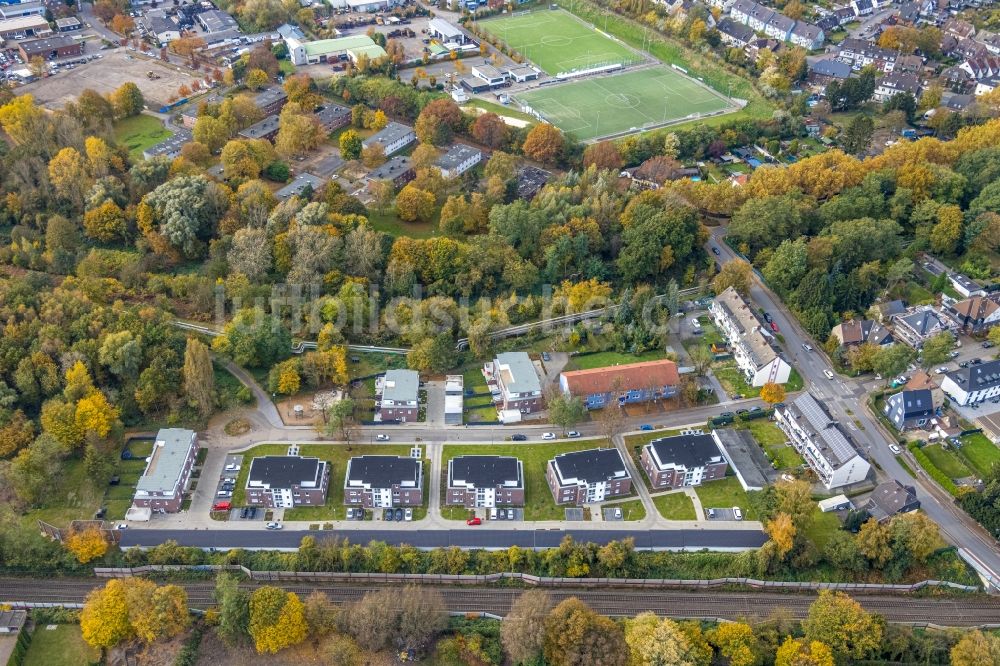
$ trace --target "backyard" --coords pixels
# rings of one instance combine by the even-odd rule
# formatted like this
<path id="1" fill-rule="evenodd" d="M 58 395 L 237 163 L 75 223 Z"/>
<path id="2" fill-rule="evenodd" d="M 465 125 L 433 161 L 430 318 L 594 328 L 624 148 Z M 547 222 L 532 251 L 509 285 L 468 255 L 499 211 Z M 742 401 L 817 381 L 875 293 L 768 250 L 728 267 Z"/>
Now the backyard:
<path id="1" fill-rule="evenodd" d="M 922 447 L 922 450 L 934 465 L 952 480 L 959 479 L 973 475 L 972 471 L 960 460 L 958 455 L 952 450 L 947 450 L 943 449 L 941 444 L 933 444 Z"/>
<path id="2" fill-rule="evenodd" d="M 464 389 L 467 394 L 464 400 L 464 423 L 484 422 L 493 423 L 498 422 L 497 410 L 493 403 L 492 396 L 481 371 L 481 367 L 478 363 L 464 369 L 463 374 Z M 469 391 L 474 392 L 472 396 L 468 395 Z"/>
<path id="3" fill-rule="evenodd" d="M 662 517 L 669 520 L 698 520 L 693 502 L 689 496 L 682 491 L 653 496 L 653 502 Z"/>
<path id="4" fill-rule="evenodd" d="M 735 428 L 749 430 L 755 439 L 762 447 L 778 469 L 787 469 L 796 468 L 804 464 L 804 460 L 792 446 L 788 445 L 786 436 L 775 423 L 767 419 L 761 418 L 749 421 L 736 421 Z"/>
<path id="5" fill-rule="evenodd" d="M 601 446 L 604 440 L 575 440 L 571 442 L 563 442 L 548 444 L 505 444 L 489 446 L 479 445 L 462 445 L 448 444 L 443 449 L 442 470 L 447 470 L 449 459 L 464 455 L 486 455 L 515 456 L 521 460 L 525 479 L 525 496 L 524 519 L 528 521 L 553 520 L 564 520 L 564 506 L 556 505 L 546 480 L 547 462 L 559 454 Z M 442 511 L 445 518 L 464 519 L 468 513 L 466 509 L 458 506 L 458 510 Z"/>
<path id="6" fill-rule="evenodd" d="M 125 118 L 115 123 L 113 130 L 116 143 L 129 149 L 130 156 L 134 159 L 140 157 L 144 150 L 172 136 L 172 132 L 166 129 L 159 119 L 151 115 L 141 114 L 136 116 Z"/>
<path id="7" fill-rule="evenodd" d="M 407 445 L 353 445 L 349 451 L 343 444 L 309 444 L 300 446 L 300 456 L 315 457 L 330 463 L 331 469 L 328 495 L 326 504 L 322 506 L 308 507 L 297 507 L 284 510 L 284 519 L 291 521 L 319 521 L 345 519 L 347 508 L 344 504 L 344 481 L 348 460 L 353 457 L 367 455 L 391 455 L 408 456 L 411 448 Z M 261 444 L 244 453 L 244 457 L 232 501 L 233 506 L 243 506 L 245 501 L 245 488 L 251 461 L 254 457 L 266 455 L 287 455 L 288 444 Z M 426 492 L 428 485 L 426 477 L 429 471 L 428 458 L 423 463 L 425 492 L 423 507 L 414 507 L 414 520 L 422 519 L 426 514 L 427 497 Z"/>
<path id="8" fill-rule="evenodd" d="M 22 662 L 23 666 L 73 666 L 100 662 L 101 658 L 100 652 L 89 646 L 82 638 L 80 626 L 76 624 L 61 624 L 57 625 L 41 625 L 34 630 L 31 642 Z"/>
<path id="9" fill-rule="evenodd" d="M 978 473 L 982 477 L 986 476 L 991 470 L 994 464 L 1000 463 L 1000 449 L 981 433 L 975 433 L 961 438 L 962 445 L 960 449 L 961 454 Z"/>
<path id="10" fill-rule="evenodd" d="M 735 476 L 728 476 L 724 479 L 705 483 L 694 487 L 704 509 L 740 507 L 745 520 L 756 520 L 756 515 L 750 504 L 746 493 Z"/>
<path id="11" fill-rule="evenodd" d="M 663 359 L 666 355 L 660 350 L 653 350 L 636 354 L 611 351 L 598 352 L 590 354 L 583 354 L 572 357 L 564 369 L 566 371 L 583 370 L 650 361 Z"/>

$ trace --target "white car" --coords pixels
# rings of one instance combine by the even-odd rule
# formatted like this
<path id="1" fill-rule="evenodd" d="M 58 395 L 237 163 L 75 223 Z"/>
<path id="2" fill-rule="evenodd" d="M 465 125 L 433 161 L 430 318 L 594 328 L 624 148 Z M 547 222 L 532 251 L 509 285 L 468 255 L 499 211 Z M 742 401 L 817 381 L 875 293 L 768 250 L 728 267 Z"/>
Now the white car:
<path id="1" fill-rule="evenodd" d="M 733 511 L 735 519 L 741 521 L 743 518 L 742 512 L 740 508 L 738 507 L 733 507 Z"/>
<path id="2" fill-rule="evenodd" d="M 901 451 L 900 447 L 894 444 L 889 444 L 889 448 L 891 452 L 895 455 L 900 455 Z"/>
<path id="3" fill-rule="evenodd" d="M 949 353 L 949 356 L 954 359 L 955 358 L 957 358 L 960 354 L 960 352 L 956 351 L 953 350 L 953 351 Z"/>
<path id="4" fill-rule="evenodd" d="M 948 371 L 947 367 L 942 366 L 942 367 L 937 368 L 935 371 L 936 374 L 942 374 Z"/>
<path id="5" fill-rule="evenodd" d="M 834 375 L 832 371 L 828 369 L 823 370 L 824 377 L 825 375 L 827 379 L 832 380 L 834 379 Z"/>
<path id="6" fill-rule="evenodd" d="M 547 432 L 542 435 L 541 439 L 544 440 L 552 440 L 556 439 L 556 434 L 552 432 Z"/>
<path id="7" fill-rule="evenodd" d="M 240 465 L 234 464 L 230 464 L 225 467 L 225 471 L 236 471 L 236 472 L 240 471 L 241 467 Z"/>
<path id="8" fill-rule="evenodd" d="M 390 439 L 388 435 L 383 434 L 379 434 L 377 435 L 376 436 L 376 441 L 389 441 Z"/>
<path id="9" fill-rule="evenodd" d="M 278 530 L 282 529 L 282 524 L 278 522 L 272 522 L 274 521 L 266 523 L 266 529 L 273 530 Z"/>
<path id="10" fill-rule="evenodd" d="M 581 436 L 579 432 L 577 431 L 569 431 L 566 436 L 569 438 L 577 438 Z"/>
<path id="11" fill-rule="evenodd" d="M 355 516 L 354 512 L 354 508 L 350 507 L 348 508 L 347 509 L 346 514 L 347 520 L 354 520 Z"/>
<path id="12" fill-rule="evenodd" d="M 407 521 L 412 521 L 413 519 L 413 510 L 410 508 L 406 508 L 404 514 L 404 520 Z"/>
<path id="13" fill-rule="evenodd" d="M 814 349 L 807 343 L 802 343 L 802 347 L 805 351 L 810 352 Z"/>

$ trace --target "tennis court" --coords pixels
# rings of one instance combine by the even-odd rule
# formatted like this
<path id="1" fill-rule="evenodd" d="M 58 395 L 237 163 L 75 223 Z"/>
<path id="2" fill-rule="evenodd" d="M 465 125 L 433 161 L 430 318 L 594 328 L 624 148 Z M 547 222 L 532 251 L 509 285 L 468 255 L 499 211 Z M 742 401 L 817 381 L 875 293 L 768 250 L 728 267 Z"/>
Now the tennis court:
<path id="1" fill-rule="evenodd" d="M 482 21 L 479 26 L 492 34 L 550 75 L 574 71 L 611 63 L 633 63 L 642 61 L 642 57 L 624 45 L 584 23 L 564 10 L 541 10 L 523 14 L 518 14 Z"/>
<path id="2" fill-rule="evenodd" d="M 517 101 L 532 108 L 547 121 L 582 141 L 688 118 L 693 118 L 724 110 L 731 106 L 725 98 L 707 87 L 686 77 L 666 66 L 660 66 L 625 72 L 611 76 L 590 78 L 554 86 L 538 88 L 516 95 Z"/>

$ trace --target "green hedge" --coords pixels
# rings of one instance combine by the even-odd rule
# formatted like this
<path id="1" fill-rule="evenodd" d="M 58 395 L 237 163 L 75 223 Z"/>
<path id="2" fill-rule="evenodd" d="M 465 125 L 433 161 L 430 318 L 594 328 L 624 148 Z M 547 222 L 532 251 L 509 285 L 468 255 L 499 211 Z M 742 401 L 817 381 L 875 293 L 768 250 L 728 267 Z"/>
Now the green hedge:
<path id="1" fill-rule="evenodd" d="M 913 442 L 908 445 L 908 448 L 918 462 L 928 474 L 953 496 L 958 497 L 958 489 L 950 477 L 936 467 L 927 455 L 923 452 L 918 443 Z"/>
<path id="2" fill-rule="evenodd" d="M 31 642 L 31 636 L 28 631 L 22 630 L 18 635 L 15 646 L 7 662 L 7 666 L 21 666 L 26 655 Z"/>

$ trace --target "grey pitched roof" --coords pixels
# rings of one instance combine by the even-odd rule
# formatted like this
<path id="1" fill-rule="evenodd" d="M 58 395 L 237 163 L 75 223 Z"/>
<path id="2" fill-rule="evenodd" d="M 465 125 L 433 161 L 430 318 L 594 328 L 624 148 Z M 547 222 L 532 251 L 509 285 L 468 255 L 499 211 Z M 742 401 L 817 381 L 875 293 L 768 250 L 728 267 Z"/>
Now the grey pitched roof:
<path id="1" fill-rule="evenodd" d="M 849 78 L 852 72 L 852 68 L 849 64 L 836 60 L 821 60 L 810 65 L 810 69 L 816 74 L 824 76 L 830 76 L 836 78 L 845 79 Z"/>
<path id="2" fill-rule="evenodd" d="M 737 22 L 727 17 L 718 22 L 717 29 L 721 32 L 743 42 L 748 42 L 754 37 L 755 33 L 750 27 Z"/>
<path id="3" fill-rule="evenodd" d="M 889 397 L 887 401 L 894 413 L 902 409 L 901 415 L 904 420 L 929 416 L 933 414 L 934 408 L 932 394 L 929 389 L 921 389 L 917 390 L 907 390 L 901 391 Z"/>
<path id="4" fill-rule="evenodd" d="M 349 485 L 362 485 L 374 488 L 388 488 L 394 485 L 405 485 L 419 488 L 421 476 L 421 461 L 413 458 L 393 456 L 362 456 L 350 458 L 348 464 L 345 482 Z"/>
<path id="5" fill-rule="evenodd" d="M 791 412 L 795 415 L 800 426 L 814 434 L 813 440 L 832 467 L 838 467 L 847 463 L 856 457 L 858 453 L 853 444 L 827 412 L 813 396 L 808 392 L 801 395 L 793 401 L 789 407 Z"/>
<path id="6" fill-rule="evenodd" d="M 1000 360 L 994 360 L 960 369 L 947 373 L 948 377 L 966 392 L 981 391 L 996 386 L 1000 386 Z"/>
<path id="7" fill-rule="evenodd" d="M 451 487 L 461 481 L 463 485 L 469 484 L 476 488 L 491 488 L 513 482 L 517 483 L 513 487 L 523 487 L 522 466 L 517 458 L 512 456 L 472 455 L 455 457 L 449 461 L 448 482 Z"/>
<path id="8" fill-rule="evenodd" d="M 247 480 L 247 488 L 264 486 L 274 489 L 285 489 L 309 483 L 318 486 L 321 480 L 325 462 L 313 457 L 289 456 L 265 456 L 253 458 Z"/>
<path id="9" fill-rule="evenodd" d="M 916 497 L 915 488 L 911 486 L 905 486 L 894 479 L 876 486 L 868 500 L 867 510 L 878 520 L 893 516 L 908 507 L 919 508 L 919 502 Z"/>
<path id="10" fill-rule="evenodd" d="M 588 484 L 630 477 L 618 448 L 608 448 L 606 449 L 594 449 L 564 453 L 556 456 L 553 460 L 553 464 L 557 472 L 561 485 L 570 480 Z"/>
<path id="11" fill-rule="evenodd" d="M 698 435 L 686 434 L 652 440 L 648 445 L 661 467 L 671 463 L 690 469 L 724 461 L 723 455 L 713 437 L 705 434 Z"/>

